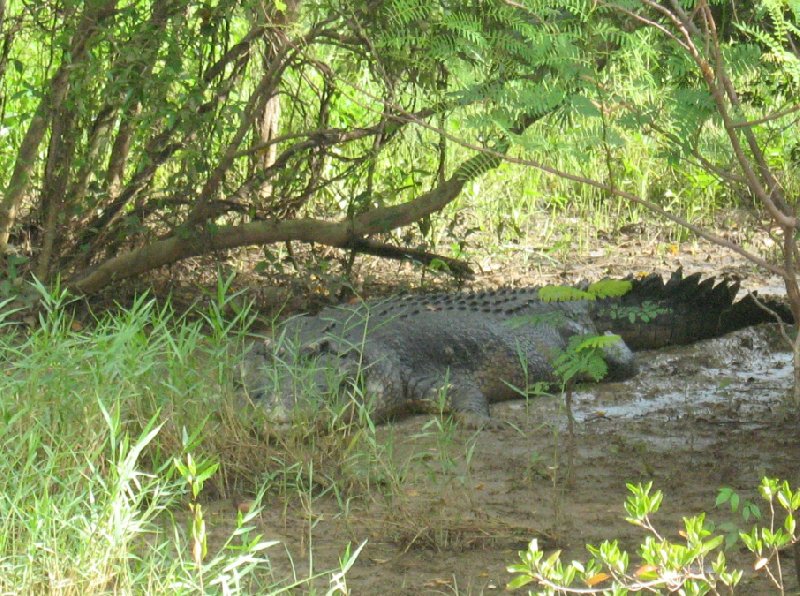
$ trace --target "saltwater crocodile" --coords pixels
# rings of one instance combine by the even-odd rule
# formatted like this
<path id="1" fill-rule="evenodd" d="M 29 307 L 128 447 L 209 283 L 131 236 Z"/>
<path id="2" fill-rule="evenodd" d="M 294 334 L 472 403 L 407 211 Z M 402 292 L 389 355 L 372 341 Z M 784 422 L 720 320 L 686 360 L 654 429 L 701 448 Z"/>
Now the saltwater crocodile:
<path id="1" fill-rule="evenodd" d="M 776 320 L 751 294 L 736 302 L 739 283 L 693 275 L 685 277 L 677 270 L 666 283 L 656 274 L 631 281 L 631 289 L 621 297 L 557 302 L 542 301 L 538 288 L 520 288 L 468 293 L 443 293 L 396 296 L 386 299 L 326 308 L 314 316 L 298 316 L 285 321 L 275 339 L 252 345 L 243 368 L 243 385 L 251 398 L 263 402 L 274 422 L 289 423 L 299 408 L 315 403 L 311 396 L 333 392 L 368 403 L 372 419 L 379 422 L 404 412 L 447 411 L 471 424 L 483 425 L 489 421 L 489 403 L 523 396 L 534 386 L 557 384 L 553 361 L 566 349 L 571 337 L 616 333 L 622 339 L 603 348 L 608 380 L 621 380 L 636 375 L 637 367 L 632 351 L 693 342 L 752 325 Z M 784 305 L 772 302 L 767 305 L 787 319 L 788 312 Z"/>

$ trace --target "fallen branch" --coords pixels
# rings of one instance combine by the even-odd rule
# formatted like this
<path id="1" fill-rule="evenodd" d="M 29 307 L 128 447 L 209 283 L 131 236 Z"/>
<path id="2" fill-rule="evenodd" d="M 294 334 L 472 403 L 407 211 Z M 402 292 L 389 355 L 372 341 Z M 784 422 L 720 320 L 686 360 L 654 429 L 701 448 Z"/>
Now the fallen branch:
<path id="1" fill-rule="evenodd" d="M 174 235 L 109 259 L 67 281 L 67 285 L 75 292 L 87 294 L 92 293 L 113 282 L 131 277 L 162 266 L 171 264 L 188 257 L 245 246 L 290 241 L 312 242 L 345 249 L 357 238 L 386 231 L 412 223 L 443 208 L 458 195 L 467 181 L 498 165 L 502 161 L 482 154 L 466 161 L 450 179 L 428 192 L 404 204 L 374 209 L 350 219 L 333 222 L 308 218 L 274 222 L 258 221 L 237 225 L 213 227 L 179 228 Z"/>
<path id="2" fill-rule="evenodd" d="M 446 265 L 445 270 L 458 279 L 473 279 L 474 271 L 465 261 L 417 249 L 399 247 L 363 238 L 354 240 L 349 244 L 348 248 L 362 254 L 367 254 L 384 258 L 415 261 L 428 266 L 438 261 Z"/>

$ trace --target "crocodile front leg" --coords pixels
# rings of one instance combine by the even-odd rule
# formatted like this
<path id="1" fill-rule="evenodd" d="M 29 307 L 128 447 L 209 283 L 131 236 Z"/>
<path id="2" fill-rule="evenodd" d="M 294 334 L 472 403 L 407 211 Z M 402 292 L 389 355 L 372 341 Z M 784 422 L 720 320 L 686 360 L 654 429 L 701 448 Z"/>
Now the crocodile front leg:
<path id="1" fill-rule="evenodd" d="M 479 429 L 499 427 L 503 424 L 491 420 L 488 399 L 476 384 L 468 380 L 461 380 L 457 381 L 430 376 L 431 377 L 417 377 L 407 384 L 407 398 L 410 411 L 417 412 L 451 414 L 454 419 L 467 428 Z"/>

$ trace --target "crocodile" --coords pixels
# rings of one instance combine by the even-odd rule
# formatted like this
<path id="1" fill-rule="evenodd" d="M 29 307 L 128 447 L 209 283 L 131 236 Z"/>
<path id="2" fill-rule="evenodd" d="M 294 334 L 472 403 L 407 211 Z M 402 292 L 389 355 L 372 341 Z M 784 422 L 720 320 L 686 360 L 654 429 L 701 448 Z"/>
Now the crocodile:
<path id="1" fill-rule="evenodd" d="M 544 301 L 538 287 L 510 288 L 478 292 L 411 294 L 325 308 L 314 316 L 302 315 L 285 320 L 272 339 L 256 342 L 250 347 L 242 368 L 242 386 L 253 400 L 264 404 L 273 423 L 290 424 L 304 407 L 315 410 L 313 395 L 337 394 L 349 396 L 367 404 L 372 420 L 378 423 L 405 413 L 447 412 L 471 426 L 491 426 L 490 403 L 526 396 L 535 387 L 559 385 L 554 363 L 573 337 L 615 335 L 621 339 L 603 342 L 602 355 L 608 370 L 604 380 L 625 380 L 638 372 L 634 351 L 684 344 L 721 335 L 748 326 L 792 317 L 787 307 L 777 301 L 764 302 L 749 294 L 737 301 L 739 282 L 693 274 L 685 277 L 679 269 L 665 282 L 657 273 L 640 278 L 629 278 L 630 289 L 624 295 L 593 300 Z"/>

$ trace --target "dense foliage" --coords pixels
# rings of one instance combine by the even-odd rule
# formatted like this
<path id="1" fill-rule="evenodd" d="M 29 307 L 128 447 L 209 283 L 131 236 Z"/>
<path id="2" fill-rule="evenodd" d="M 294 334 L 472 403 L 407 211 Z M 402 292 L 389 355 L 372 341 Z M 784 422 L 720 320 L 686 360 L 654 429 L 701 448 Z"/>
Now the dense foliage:
<path id="1" fill-rule="evenodd" d="M 216 253 L 240 246 L 298 240 L 385 254 L 392 251 L 371 236 L 417 222 L 424 233 L 430 216 L 457 198 L 467 185 L 508 159 L 646 207 L 715 241 L 723 237 L 693 225 L 674 210 L 675 195 L 706 187 L 724 204 L 743 200 L 791 233 L 798 149 L 792 133 L 800 73 L 796 49 L 797 6 L 787 0 L 750 2 L 554 1 L 425 2 L 418 0 L 323 2 L 248 0 L 136 2 L 94 0 L 87 2 L 3 2 L 0 6 L 1 135 L 8 149 L 0 158 L 0 248 L 7 256 L 6 277 L 29 270 L 45 281 L 58 275 L 76 290 L 87 292 L 192 255 Z M 649 180 L 642 161 L 654 156 L 672 167 L 672 180 Z M 731 248 L 782 275 L 783 269 L 737 245 Z"/>

